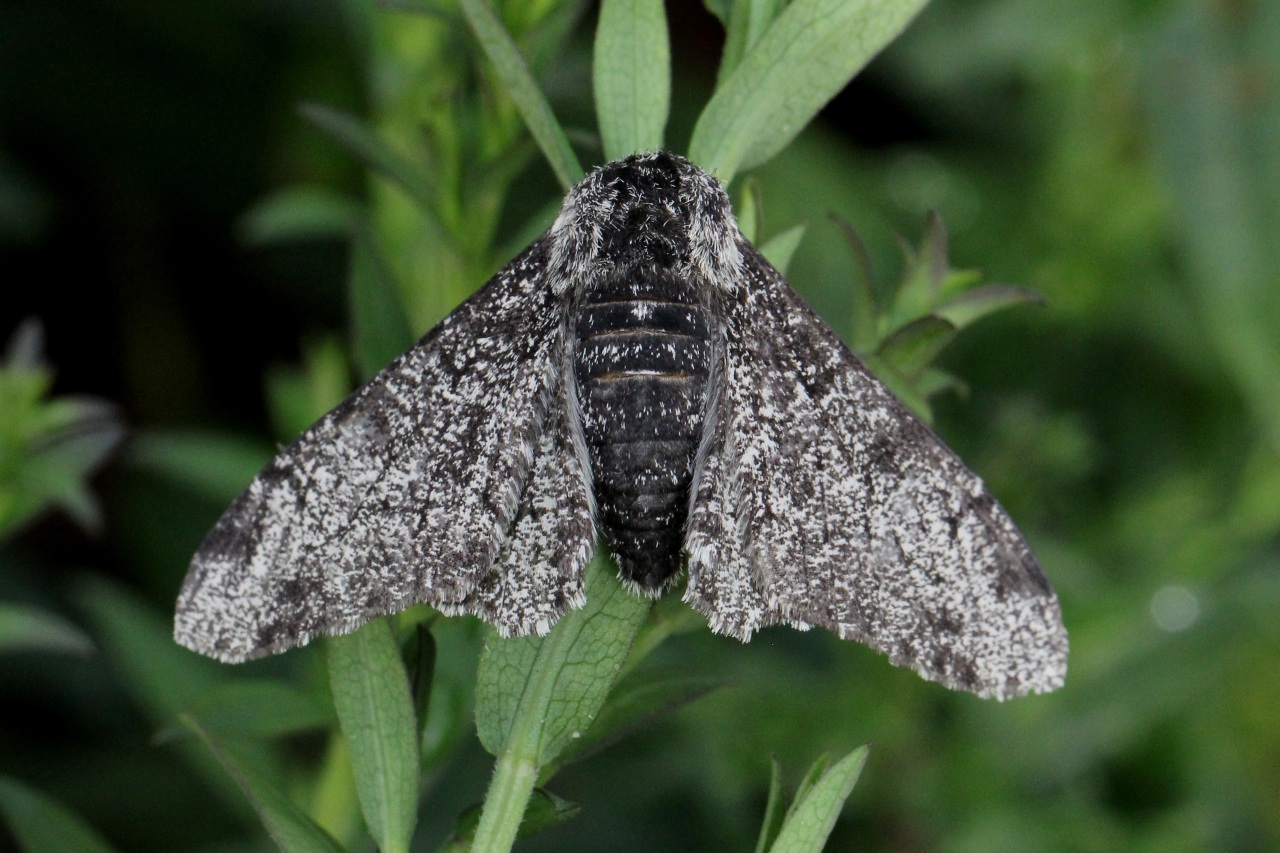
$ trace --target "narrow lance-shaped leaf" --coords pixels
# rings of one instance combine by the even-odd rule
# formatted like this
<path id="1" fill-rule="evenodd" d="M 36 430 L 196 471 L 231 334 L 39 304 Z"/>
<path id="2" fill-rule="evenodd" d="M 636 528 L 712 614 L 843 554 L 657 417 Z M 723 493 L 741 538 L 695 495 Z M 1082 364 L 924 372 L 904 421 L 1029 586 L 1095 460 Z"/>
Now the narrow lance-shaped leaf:
<path id="1" fill-rule="evenodd" d="M 818 776 L 815 771 L 826 763 L 821 758 L 809 775 L 788 812 L 784 823 L 770 849 L 771 853 L 821 853 L 848 796 L 856 783 L 866 760 L 868 749 L 863 745 Z"/>
<path id="2" fill-rule="evenodd" d="M 317 186 L 295 186 L 274 192 L 261 199 L 242 216 L 237 224 L 237 230 L 241 239 L 255 245 L 288 241 L 298 241 L 341 236 L 347 233 L 351 222 L 360 214 L 360 205 L 353 199 L 329 188 Z"/>
<path id="3" fill-rule="evenodd" d="M 87 635 L 79 628 L 56 614 L 33 607 L 9 604 L 0 604 L 0 652 L 17 651 L 39 651 L 85 655 L 93 652 L 94 645 Z"/>
<path id="4" fill-rule="evenodd" d="M 286 682 L 264 679 L 246 679 L 215 685 L 200 696 L 184 713 L 197 721 L 204 731 L 217 736 L 233 735 L 271 738 L 326 727 L 333 721 L 333 709 L 313 696 Z M 163 743 L 192 733 L 187 726 L 176 722 L 157 733 L 152 742 Z"/>
<path id="5" fill-rule="evenodd" d="M 348 291 L 351 310 L 353 343 L 356 359 L 362 378 L 371 377 L 412 344 L 414 339 L 394 276 L 384 258 L 372 232 L 364 223 L 355 229 L 351 248 Z"/>
<path id="6" fill-rule="evenodd" d="M 606 159 L 615 160 L 632 153 L 662 149 L 670 101 L 670 58 L 666 16 L 662 0 L 605 0 L 601 6 L 594 50 L 594 92 L 598 122 Z"/>
<path id="7" fill-rule="evenodd" d="M 726 33 L 724 48 L 717 76 L 717 83 L 721 85 L 737 67 L 743 56 L 753 48 L 785 4 L 786 0 L 740 0 L 729 4 L 725 23 Z"/>
<path id="8" fill-rule="evenodd" d="M 113 849 L 94 829 L 75 813 L 53 799 L 11 778 L 0 776 L 0 815 L 22 853 L 112 853 Z"/>
<path id="9" fill-rule="evenodd" d="M 302 115 L 328 133 L 372 170 L 397 185 L 413 199 L 423 211 L 441 221 L 438 203 L 441 195 L 430 175 L 417 163 L 396 151 L 375 132 L 360 120 L 340 110 L 320 104 L 308 103 L 299 108 Z"/>
<path id="10" fill-rule="evenodd" d="M 330 638 L 327 642 L 331 687 L 342 731 L 349 744 L 357 791 L 368 829 L 384 853 L 406 853 L 416 822 L 418 783 L 418 741 L 410 689 L 398 647 L 388 619 L 380 619 L 366 624 L 352 634 Z"/>
<path id="11" fill-rule="evenodd" d="M 902 31 L 928 0 L 794 0 L 778 17 L 719 88 L 698 119 L 690 144 L 690 159 L 728 183 L 738 171 L 762 165 L 790 142 L 828 101 L 835 96 L 868 61 Z"/>
<path id="12" fill-rule="evenodd" d="M 989 284 L 980 286 L 959 295 L 946 302 L 935 311 L 936 315 L 950 322 L 958 328 L 962 329 L 991 313 L 1020 304 L 1044 304 L 1044 298 L 1034 291 L 1023 287 L 1001 284 Z"/>
<path id="13" fill-rule="evenodd" d="M 876 354 L 907 380 L 914 381 L 929 367 L 941 351 L 954 340 L 958 333 L 957 327 L 945 319 L 929 314 L 899 329 L 884 341 Z"/>
<path id="14" fill-rule="evenodd" d="M 760 246 L 760 250 L 775 268 L 780 272 L 785 274 L 792 258 L 804 236 L 808 225 L 802 222 L 772 237 Z"/>
<path id="15" fill-rule="evenodd" d="M 583 172 L 563 130 L 539 88 L 517 46 L 493 10 L 485 0 L 458 0 L 470 26 L 547 159 L 563 188 L 568 189 L 582 177 Z"/>
<path id="16" fill-rule="evenodd" d="M 832 214 L 830 218 L 840 229 L 850 249 L 855 268 L 850 287 L 851 301 L 850 315 L 851 321 L 850 345 L 855 352 L 864 355 L 872 351 L 879 344 L 878 335 L 879 313 L 877 303 L 875 274 L 866 244 L 852 224 L 839 215 Z"/>
<path id="17" fill-rule="evenodd" d="M 770 782 L 764 817 L 756 847 L 756 853 L 767 853 L 780 832 L 786 813 L 783 803 L 783 795 L 780 763 L 775 756 L 770 759 Z"/>
<path id="18" fill-rule="evenodd" d="M 241 745 L 218 740 L 202 729 L 197 721 L 189 716 L 184 716 L 183 721 L 211 750 L 228 774 L 234 779 L 250 802 L 267 832 L 284 853 L 341 853 L 342 847 L 330 836 L 306 816 L 276 785 L 257 770 Z"/>

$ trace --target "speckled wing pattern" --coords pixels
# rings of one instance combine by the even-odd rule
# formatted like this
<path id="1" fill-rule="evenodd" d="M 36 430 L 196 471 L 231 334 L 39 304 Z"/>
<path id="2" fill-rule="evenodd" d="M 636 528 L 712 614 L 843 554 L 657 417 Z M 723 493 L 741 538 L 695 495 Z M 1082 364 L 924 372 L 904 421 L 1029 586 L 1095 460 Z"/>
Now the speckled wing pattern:
<path id="1" fill-rule="evenodd" d="M 454 612 L 474 612 L 496 622 L 507 634 L 544 630 L 556 616 L 581 599 L 581 572 L 594 546 L 588 489 L 580 456 L 571 450 L 563 403 L 564 306 L 545 281 L 547 242 L 540 239 L 412 348 L 283 450 L 221 517 L 196 554 L 178 600 L 174 637 L 183 645 L 224 661 L 239 661 L 302 645 L 314 636 L 347 632 L 370 619 L 423 601 Z M 524 574 L 505 579 L 495 576 L 494 565 L 523 568 Z"/>
<path id="2" fill-rule="evenodd" d="M 950 687 L 1000 699 L 1060 687 L 1065 677 L 1067 642 L 1057 599 L 1017 529 L 980 481 L 868 371 L 756 250 L 743 239 L 742 285 L 726 300 L 723 366 L 693 496 L 686 545 L 689 555 L 688 602 L 707 615 L 714 630 L 744 639 L 768 624 L 820 625 L 884 652 L 894 662 Z"/>

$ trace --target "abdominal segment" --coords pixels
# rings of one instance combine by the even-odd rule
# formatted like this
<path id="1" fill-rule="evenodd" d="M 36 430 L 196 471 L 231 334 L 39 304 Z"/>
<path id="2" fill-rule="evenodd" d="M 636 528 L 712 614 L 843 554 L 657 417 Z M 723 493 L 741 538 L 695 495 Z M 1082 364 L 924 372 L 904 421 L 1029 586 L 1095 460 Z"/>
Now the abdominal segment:
<path id="1" fill-rule="evenodd" d="M 694 287 L 665 270 L 618 270 L 586 294 L 574 317 L 574 363 L 584 436 L 591 466 L 598 523 L 618 563 L 622 576 L 649 591 L 659 592 L 680 572 L 682 545 L 695 459 L 702 434 L 711 354 L 709 314 L 698 302 Z"/>

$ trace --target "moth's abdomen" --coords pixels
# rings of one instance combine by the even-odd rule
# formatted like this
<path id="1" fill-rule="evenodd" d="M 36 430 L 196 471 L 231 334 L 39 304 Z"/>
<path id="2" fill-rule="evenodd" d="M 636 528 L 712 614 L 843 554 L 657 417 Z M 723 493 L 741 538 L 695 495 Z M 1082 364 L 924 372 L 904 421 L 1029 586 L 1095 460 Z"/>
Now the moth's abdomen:
<path id="1" fill-rule="evenodd" d="M 578 386 L 584 436 L 591 464 L 598 523 L 617 560 L 623 576 L 648 589 L 658 591 L 681 569 L 683 535 L 695 457 L 701 440 L 711 354 L 709 318 L 691 286 L 666 273 L 617 273 L 586 294 L 575 316 L 574 365 Z"/>

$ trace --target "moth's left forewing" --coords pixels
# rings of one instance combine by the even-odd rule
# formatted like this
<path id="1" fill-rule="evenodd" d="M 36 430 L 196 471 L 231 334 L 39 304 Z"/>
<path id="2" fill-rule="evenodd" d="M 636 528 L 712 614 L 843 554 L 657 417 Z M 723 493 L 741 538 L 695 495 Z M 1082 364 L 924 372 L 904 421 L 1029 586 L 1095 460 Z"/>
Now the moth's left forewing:
<path id="1" fill-rule="evenodd" d="M 820 625 L 885 652 L 892 661 L 952 687 L 999 698 L 1057 688 L 1064 679 L 1067 643 L 1056 596 L 1009 517 L 975 476 L 865 368 L 751 245 L 742 240 L 742 284 L 725 306 L 724 378 L 716 404 L 718 436 L 711 440 L 695 490 L 690 520 L 690 602 L 729 627 L 722 632 L 740 635 L 775 621 Z M 713 527 L 726 533 L 718 551 L 712 540 Z M 757 597 L 741 590 L 748 578 Z"/>

